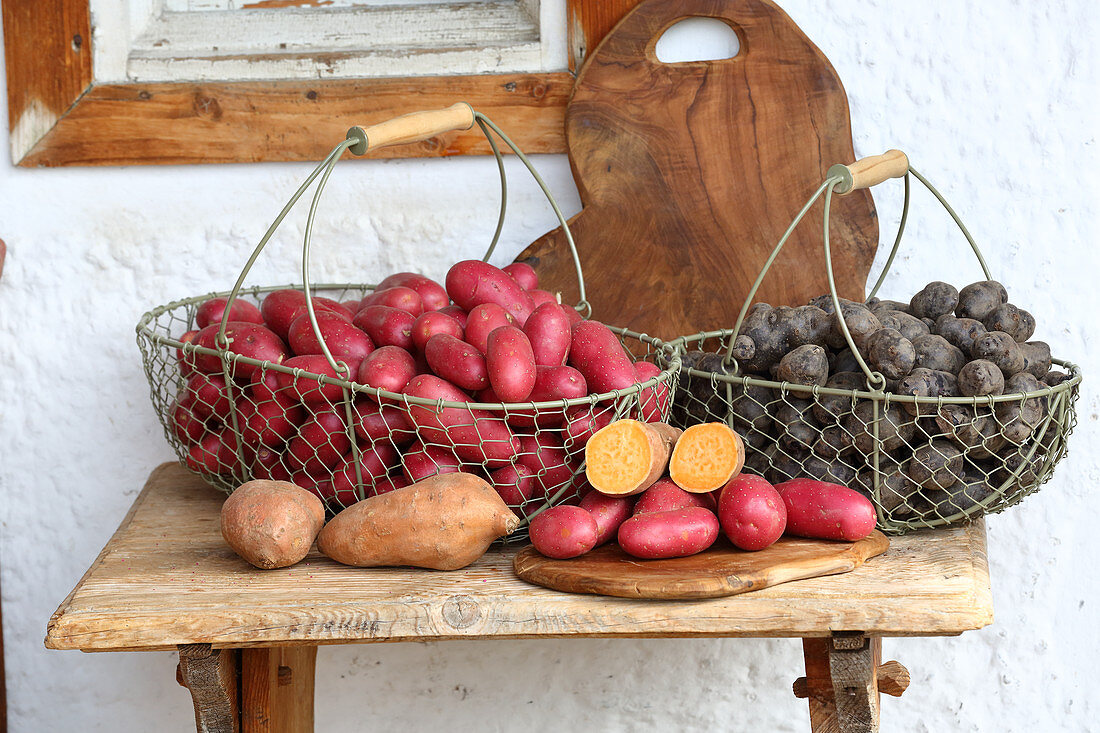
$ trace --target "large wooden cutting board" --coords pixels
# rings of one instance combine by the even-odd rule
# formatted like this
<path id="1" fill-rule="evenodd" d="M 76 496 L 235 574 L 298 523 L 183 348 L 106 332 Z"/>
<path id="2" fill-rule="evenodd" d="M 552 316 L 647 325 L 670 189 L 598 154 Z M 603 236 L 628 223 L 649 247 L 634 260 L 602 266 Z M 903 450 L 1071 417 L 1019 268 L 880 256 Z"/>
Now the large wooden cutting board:
<path id="1" fill-rule="evenodd" d="M 565 119 L 569 157 L 584 208 L 571 222 L 595 319 L 668 338 L 707 329 L 732 327 L 748 290 L 776 242 L 833 164 L 854 161 L 847 95 L 830 63 L 791 19 L 770 0 L 646 0 L 625 16 L 599 44 L 579 73 Z M 867 190 L 839 198 L 834 208 L 832 250 L 840 295 L 861 300 L 879 236 L 875 210 Z M 819 202 L 776 261 L 756 299 L 773 304 L 801 304 L 828 290 L 823 261 L 821 206 Z M 663 32 L 677 21 L 694 16 L 717 18 L 735 30 L 742 50 L 733 59 L 665 64 L 657 60 L 654 49 Z M 563 302 L 578 302 L 575 268 L 560 229 L 535 240 L 518 258 L 534 265 L 546 290 L 563 291 Z"/>
<path id="2" fill-rule="evenodd" d="M 723 539 L 705 552 L 687 557 L 662 560 L 640 560 L 626 554 L 615 544 L 605 545 L 577 558 L 557 560 L 543 556 L 531 546 L 518 553 L 513 564 L 517 575 L 528 582 L 561 591 L 643 599 L 672 600 L 702 599 L 729 596 L 797 580 L 852 571 L 868 559 L 886 551 L 889 545 L 887 537 L 876 530 L 868 538 L 852 543 L 784 537 L 770 547 L 757 552 L 740 551 Z"/>

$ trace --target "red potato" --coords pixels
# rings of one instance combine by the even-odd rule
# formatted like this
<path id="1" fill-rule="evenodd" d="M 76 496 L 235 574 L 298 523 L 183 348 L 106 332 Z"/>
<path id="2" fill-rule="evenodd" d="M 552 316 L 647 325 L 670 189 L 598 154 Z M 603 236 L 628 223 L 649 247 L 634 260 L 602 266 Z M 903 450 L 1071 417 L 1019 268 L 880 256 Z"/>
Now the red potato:
<path id="1" fill-rule="evenodd" d="M 642 390 L 638 394 L 640 419 L 644 422 L 662 422 L 669 412 L 671 404 L 671 392 L 667 382 L 660 383 Z M 634 363 L 634 368 L 636 383 L 643 383 L 661 375 L 661 369 L 650 362 L 641 361 Z"/>
<path id="2" fill-rule="evenodd" d="M 465 340 L 483 353 L 487 352 L 488 335 L 499 327 L 514 325 L 515 321 L 503 308 L 495 304 L 489 303 L 477 306 L 470 311 L 464 327 L 465 331 Z"/>
<path id="3" fill-rule="evenodd" d="M 449 334 L 441 333 L 430 337 L 424 348 L 424 355 L 433 372 L 439 376 L 464 390 L 473 391 L 483 389 L 489 385 L 489 374 L 486 358 L 473 346 Z"/>
<path id="4" fill-rule="evenodd" d="M 620 526 L 617 537 L 620 547 L 628 554 L 641 559 L 663 559 L 693 555 L 708 549 L 719 537 L 720 525 L 715 513 L 700 507 L 691 508 L 670 511 L 638 514 L 627 520 Z"/>
<path id="5" fill-rule="evenodd" d="M 451 305 L 440 309 L 437 312 L 447 315 L 455 319 L 465 330 L 468 317 L 467 311 L 456 305 Z"/>
<path id="6" fill-rule="evenodd" d="M 365 332 L 340 315 L 323 311 L 316 313 L 318 331 L 314 330 L 307 313 L 300 315 L 291 324 L 288 337 L 290 346 L 296 355 L 312 355 L 323 354 L 321 343 L 318 337 L 318 332 L 336 362 L 344 361 L 351 371 L 343 378 L 353 380 L 361 362 L 375 349 L 375 344 Z"/>
<path id="7" fill-rule="evenodd" d="M 291 481 L 291 472 L 283 465 L 281 453 L 267 446 L 259 446 L 256 451 L 251 471 L 252 478 L 285 481 Z"/>
<path id="8" fill-rule="evenodd" d="M 376 496 L 391 492 L 411 485 L 410 481 L 402 475 L 392 475 L 377 480 L 370 489 L 370 496 Z"/>
<path id="9" fill-rule="evenodd" d="M 523 288 L 529 291 L 538 287 L 538 276 L 535 270 L 528 264 L 524 262 L 514 262 L 503 267 L 502 270 L 507 273 Z"/>
<path id="10" fill-rule="evenodd" d="M 280 372 L 273 370 L 257 370 L 250 379 L 247 390 L 253 401 L 258 404 L 266 402 L 278 402 L 282 404 L 291 404 L 301 400 L 300 395 L 282 383 L 279 378 Z M 287 362 L 283 362 L 285 367 Z"/>
<path id="11" fill-rule="evenodd" d="M 538 486 L 533 472 L 527 465 L 516 463 L 518 464 L 506 466 L 489 474 L 489 481 L 505 503 L 512 507 L 518 507 L 538 494 Z"/>
<path id="12" fill-rule="evenodd" d="M 377 389 L 399 394 L 408 382 L 418 373 L 414 357 L 405 350 L 396 346 L 386 345 L 375 350 L 361 362 L 356 378 L 358 383 Z"/>
<path id="13" fill-rule="evenodd" d="M 534 387 L 536 376 L 535 362 L 530 342 L 522 330 L 514 326 L 504 326 L 489 333 L 485 356 L 488 372 L 489 383 L 502 402 L 509 403 L 524 402 L 529 396 Z"/>
<path id="14" fill-rule="evenodd" d="M 371 305 L 383 305 L 407 311 L 415 317 L 419 317 L 424 311 L 423 301 L 418 293 L 410 288 L 399 286 L 378 290 L 364 297 L 359 304 L 359 309 Z"/>
<path id="15" fill-rule="evenodd" d="M 362 308 L 354 317 L 353 324 L 367 333 L 375 345 L 380 346 L 390 345 L 397 346 L 409 351 L 413 349 L 412 331 L 417 318 L 406 311 L 382 305 L 370 305 Z"/>
<path id="16" fill-rule="evenodd" d="M 437 474 L 457 473 L 462 471 L 462 461 L 450 450 L 436 445 L 425 445 L 417 440 L 402 456 L 401 460 L 403 476 L 413 483 Z"/>
<path id="17" fill-rule="evenodd" d="M 491 470 L 508 464 L 518 451 L 519 443 L 506 423 L 494 414 L 483 410 L 459 407 L 446 407 L 437 413 L 435 406 L 409 405 L 409 416 L 422 438 L 432 443 L 451 446 L 459 457 L 468 461 L 483 463 Z M 469 397 L 457 387 L 439 377 L 431 375 L 419 375 L 411 380 L 403 392 L 410 397 L 457 402 L 469 402 Z"/>
<path id="18" fill-rule="evenodd" d="M 416 291 L 421 298 L 424 311 L 435 311 L 447 307 L 450 302 L 447 292 L 438 282 L 419 274 L 408 272 L 403 272 L 388 276 L 377 286 L 376 291 L 394 287 L 405 287 Z"/>
<path id="19" fill-rule="evenodd" d="M 176 400 L 173 404 L 170 412 L 171 416 L 173 433 L 178 440 L 186 445 L 190 445 L 199 440 L 206 428 L 205 421 L 196 415 L 189 402 Z"/>
<path id="20" fill-rule="evenodd" d="M 585 554 L 596 546 L 599 530 L 596 520 L 587 510 L 577 506 L 559 505 L 545 510 L 532 519 L 529 528 L 530 539 L 536 550 L 545 556 L 555 559 L 568 559 Z"/>
<path id="21" fill-rule="evenodd" d="M 714 499 L 710 494 L 693 494 L 682 489 L 674 483 L 671 479 L 666 477 L 659 480 L 638 497 L 634 507 L 634 514 L 652 513 L 679 510 L 694 507 L 699 507 L 714 511 L 716 507 Z"/>
<path id="22" fill-rule="evenodd" d="M 229 428 L 222 428 L 215 431 L 209 431 L 196 443 L 191 446 L 185 461 L 188 468 L 195 471 L 213 474 L 231 474 L 239 461 L 237 453 L 237 438 Z"/>
<path id="23" fill-rule="evenodd" d="M 205 420 L 213 416 L 224 422 L 229 416 L 232 403 L 224 376 L 217 374 L 196 373 L 187 382 L 185 400 L 191 409 L 198 418 Z"/>
<path id="24" fill-rule="evenodd" d="M 493 303 L 501 307 L 513 317 L 521 327 L 534 309 L 532 298 L 509 274 L 494 266 L 479 260 L 466 260 L 457 263 L 451 267 L 446 276 L 445 285 L 447 291 L 454 303 L 469 311 L 480 304 Z"/>
<path id="25" fill-rule="evenodd" d="M 271 447 L 280 446 L 292 437 L 305 419 L 305 409 L 299 404 L 283 404 L 277 401 L 269 401 L 257 404 L 245 398 L 238 403 L 238 424 L 245 444 L 252 446 L 261 445 Z"/>
<path id="26" fill-rule="evenodd" d="M 260 310 L 264 324 L 281 338 L 286 339 L 292 322 L 300 315 L 306 312 L 306 300 L 304 292 L 293 289 L 284 289 L 270 292 L 261 303 Z M 341 304 L 331 299 L 315 296 L 312 299 L 315 312 L 327 310 L 344 316 L 350 320 L 352 316 L 351 312 Z"/>
<path id="27" fill-rule="evenodd" d="M 611 423 L 614 416 L 614 410 L 612 405 L 602 404 L 594 406 L 578 406 L 567 409 L 565 416 L 566 425 L 565 430 L 565 444 L 570 452 L 581 452 L 591 437 L 597 432 Z"/>
<path id="28" fill-rule="evenodd" d="M 568 362 L 583 374 L 591 391 L 598 394 L 628 387 L 636 383 L 633 363 L 619 339 L 606 325 L 595 321 L 582 321 L 573 327 Z"/>
<path id="29" fill-rule="evenodd" d="M 539 289 L 529 289 L 528 293 L 532 300 L 533 304 L 536 309 L 542 305 L 549 303 L 558 304 L 558 300 L 555 295 L 545 290 Z"/>
<path id="30" fill-rule="evenodd" d="M 292 470 L 304 472 L 314 478 L 329 473 L 351 446 L 343 414 L 345 408 L 341 405 L 335 408 L 318 411 L 308 416 L 295 435 L 287 445 L 285 459 L 288 466 Z"/>
<path id="31" fill-rule="evenodd" d="M 220 324 L 228 301 L 225 296 L 208 300 L 201 304 L 196 312 L 195 322 L 199 329 L 214 323 Z M 229 321 L 250 322 L 263 325 L 264 321 L 259 309 L 251 303 L 237 298 L 230 309 Z"/>
<path id="32" fill-rule="evenodd" d="M 407 445 L 415 440 L 416 433 L 403 408 L 389 404 L 378 404 L 370 400 L 357 403 L 353 419 L 353 426 L 357 435 L 361 438 L 373 443 L 388 441 L 397 446 Z"/>
<path id="33" fill-rule="evenodd" d="M 356 477 L 354 452 L 348 452 L 334 468 L 331 480 L 332 498 L 343 507 L 349 506 L 362 498 L 373 495 L 372 486 L 378 481 L 387 477 L 389 470 L 399 463 L 396 449 L 386 443 L 373 446 L 362 446 L 359 452 L 359 463 L 363 484 L 363 494 L 359 495 Z"/>
<path id="34" fill-rule="evenodd" d="M 186 380 L 196 372 L 190 360 L 186 359 L 183 348 L 177 348 L 176 353 L 178 366 L 182 377 Z M 193 342 L 198 333 L 198 330 L 189 330 L 180 336 L 179 341 L 183 344 L 187 344 Z"/>
<path id="35" fill-rule="evenodd" d="M 584 317 L 573 306 L 563 305 L 565 312 L 570 319 L 571 324 L 571 328 L 584 321 Z"/>
<path id="36" fill-rule="evenodd" d="M 577 370 L 567 366 L 537 366 L 535 384 L 526 402 L 549 402 L 559 400 L 581 398 L 587 396 L 587 386 L 582 375 Z M 541 408 L 537 412 L 526 410 L 510 412 L 507 418 L 509 424 L 522 427 L 529 427 L 537 424 L 544 428 L 560 427 L 566 420 L 565 410 L 559 408 Z M 497 395 L 493 392 L 485 394 L 498 401 Z"/>
<path id="37" fill-rule="evenodd" d="M 579 506 L 589 512 L 596 521 L 598 531 L 595 545 L 599 546 L 616 539 L 618 530 L 622 523 L 632 516 L 635 504 L 634 497 L 618 497 L 606 496 L 595 490 L 590 490 L 581 498 Z"/>
<path id="38" fill-rule="evenodd" d="M 311 299 L 315 314 L 319 315 L 320 313 L 325 312 L 331 313 L 350 321 L 355 313 L 339 302 L 329 298 L 321 296 L 313 296 Z M 295 320 L 303 315 L 308 316 L 308 307 L 303 293 L 302 301 L 291 310 L 291 324 Z"/>
<path id="39" fill-rule="evenodd" d="M 867 537 L 875 529 L 876 517 L 874 507 L 868 499 L 856 491 L 840 485 L 806 478 L 798 478 L 775 485 L 776 489 L 783 499 L 787 513 L 786 533 L 795 536 L 822 539 L 854 541 Z"/>
<path id="40" fill-rule="evenodd" d="M 759 551 L 775 543 L 785 531 L 787 522 L 787 513 L 784 501 L 778 492 L 770 483 L 760 476 L 742 473 L 728 482 L 721 491 L 718 503 L 718 516 L 724 534 L 737 548 L 748 551 Z"/>
<path id="41" fill-rule="evenodd" d="M 322 383 L 317 378 L 281 372 L 275 372 L 279 392 L 283 395 L 308 404 L 319 404 L 330 403 L 342 399 L 344 392 L 341 386 L 331 382 Z M 335 380 L 343 380 L 331 366 L 324 355 L 315 354 L 291 357 L 285 361 L 284 366 Z"/>
<path id="42" fill-rule="evenodd" d="M 282 363 L 289 355 L 285 343 L 271 330 L 261 325 L 247 322 L 231 322 L 227 324 L 225 335 L 230 340 L 228 352 L 262 362 L 267 361 L 277 364 Z M 189 363 L 198 371 L 208 373 L 219 373 L 223 371 L 222 362 L 219 356 L 194 353 L 189 356 Z M 194 340 L 195 346 L 217 350 L 217 336 L 221 323 L 209 325 L 199 331 Z M 249 379 L 257 370 L 259 366 L 242 362 L 231 357 L 231 375 L 235 378 Z"/>
<path id="43" fill-rule="evenodd" d="M 519 448 L 516 463 L 525 465 L 534 473 L 535 483 L 542 495 L 551 496 L 572 482 L 575 472 L 576 466 L 559 438 L 550 432 L 542 432 L 535 435 L 518 435 Z"/>
<path id="44" fill-rule="evenodd" d="M 537 306 L 522 328 L 530 341 L 536 365 L 547 366 L 557 366 L 564 365 L 569 352 L 572 338 L 571 331 L 571 323 L 562 306 L 552 303 Z"/>
<path id="45" fill-rule="evenodd" d="M 353 300 L 340 301 L 340 305 L 346 309 L 353 316 L 361 307 L 361 300 L 351 299 Z"/>
<path id="46" fill-rule="evenodd" d="M 453 316 L 441 311 L 433 311 L 420 315 L 414 323 L 412 333 L 413 345 L 422 353 L 429 339 L 436 334 L 446 334 L 463 341 L 465 337 L 465 331 L 460 321 Z"/>

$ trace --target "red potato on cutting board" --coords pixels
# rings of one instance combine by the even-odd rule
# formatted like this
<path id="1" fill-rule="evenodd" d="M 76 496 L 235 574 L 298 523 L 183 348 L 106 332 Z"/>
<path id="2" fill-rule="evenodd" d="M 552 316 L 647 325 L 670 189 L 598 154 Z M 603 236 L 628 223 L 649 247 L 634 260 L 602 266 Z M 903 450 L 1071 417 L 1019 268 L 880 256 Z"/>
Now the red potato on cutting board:
<path id="1" fill-rule="evenodd" d="M 715 513 L 700 507 L 691 507 L 686 509 L 650 513 L 636 514 L 621 525 L 617 535 L 618 543 L 624 552 L 640 559 L 663 559 L 693 555 L 708 549 L 719 537 L 720 525 Z"/>
<path id="2" fill-rule="evenodd" d="M 783 499 L 787 513 L 786 534 L 802 537 L 847 541 L 855 541 L 868 536 L 875 529 L 876 515 L 874 507 L 868 499 L 856 491 L 843 486 L 813 479 L 798 478 L 777 484 L 775 488 Z"/>
<path id="3" fill-rule="evenodd" d="M 749 551 L 762 550 L 776 542 L 786 530 L 787 514 L 786 506 L 778 491 L 762 477 L 750 474 L 741 474 L 724 486 L 719 497 L 717 512 L 723 532 L 737 548 Z"/>

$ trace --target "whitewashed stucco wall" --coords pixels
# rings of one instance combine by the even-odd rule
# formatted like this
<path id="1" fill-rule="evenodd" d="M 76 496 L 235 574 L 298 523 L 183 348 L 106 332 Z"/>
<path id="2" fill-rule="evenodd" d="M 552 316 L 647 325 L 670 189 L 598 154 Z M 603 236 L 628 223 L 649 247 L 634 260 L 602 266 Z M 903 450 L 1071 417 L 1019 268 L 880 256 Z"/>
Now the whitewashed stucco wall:
<path id="1" fill-rule="evenodd" d="M 997 621 L 989 628 L 952 639 L 887 640 L 884 653 L 910 667 L 914 683 L 904 698 L 884 700 L 884 731 L 1033 731 L 1090 729 L 1100 717 L 1095 688 L 1098 538 L 1090 526 L 1100 471 L 1096 372 L 1100 347 L 1093 330 L 1100 303 L 1097 241 L 1100 156 L 1097 151 L 1100 23 L 1092 0 L 953 2 L 783 0 L 782 4 L 832 60 L 849 92 L 858 155 L 900 146 L 937 183 L 965 218 L 1014 300 L 1037 315 L 1040 336 L 1087 369 L 1072 450 L 1053 481 L 1018 507 L 987 522 Z M 0 289 L 0 483 L 2 490 L 2 576 L 9 712 L 13 731 L 186 731 L 192 729 L 189 697 L 173 680 L 174 654 L 87 654 L 48 652 L 41 646 L 46 620 L 112 533 L 151 467 L 171 457 L 152 413 L 131 328 L 149 305 L 230 285 L 249 249 L 308 168 L 288 165 L 26 171 L 0 163 L 0 235 L 11 248 Z M 794 640 L 550 640 L 323 647 L 318 655 L 318 731 L 431 730 L 447 724 L 459 730 L 806 731 L 806 705 L 790 696 L 790 683 L 800 672 L 800 644 Z M 490 159 L 362 163 L 338 168 L 321 213 L 313 262 L 318 279 L 369 280 L 377 274 L 415 265 L 438 277 L 455 258 L 478 255 L 495 221 L 494 171 Z M 884 294 L 906 296 L 932 278 L 968 283 L 981 275 L 934 201 L 917 195 L 908 242 Z M 554 222 L 535 189 L 514 167 L 512 217 L 496 260 L 503 263 Z M 295 281 L 301 220 L 290 223 L 255 268 L 257 284 Z M 564 157 L 535 159 L 569 214 L 579 206 Z M 900 196 L 895 187 L 876 194 L 886 232 L 896 220 Z"/>

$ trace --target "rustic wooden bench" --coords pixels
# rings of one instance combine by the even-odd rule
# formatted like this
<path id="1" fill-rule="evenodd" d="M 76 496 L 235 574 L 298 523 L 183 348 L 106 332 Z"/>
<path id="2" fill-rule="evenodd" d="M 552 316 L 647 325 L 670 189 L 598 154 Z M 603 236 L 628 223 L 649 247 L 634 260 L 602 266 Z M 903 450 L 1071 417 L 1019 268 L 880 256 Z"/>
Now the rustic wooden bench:
<path id="1" fill-rule="evenodd" d="M 900 695 L 909 681 L 905 669 L 893 661 L 880 665 L 881 637 L 955 635 L 993 621 L 983 523 L 895 538 L 888 552 L 850 573 L 789 583 L 742 595 L 702 601 L 644 601 L 561 593 L 530 585 L 516 578 L 511 569 L 516 548 L 495 549 L 464 571 L 440 572 L 409 569 L 356 569 L 338 565 L 315 553 L 292 568 L 260 572 L 236 557 L 219 536 L 219 510 L 223 496 L 175 463 L 157 467 L 114 536 L 48 623 L 47 648 L 92 651 L 179 650 L 178 680 L 192 692 L 199 731 L 312 731 L 316 647 L 325 644 L 467 639 L 594 637 L 802 637 L 807 675 L 794 682 L 795 695 L 808 698 L 813 731 L 877 731 L 879 691 Z"/>

